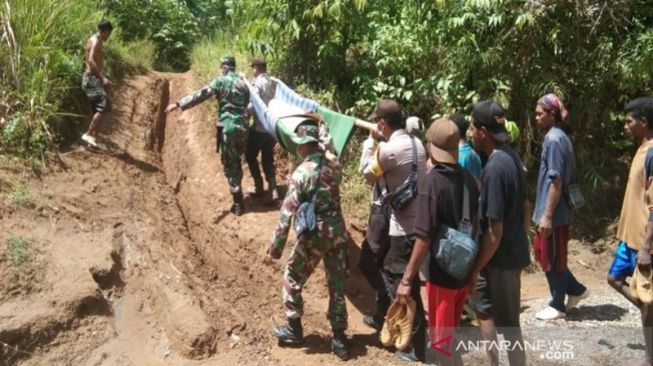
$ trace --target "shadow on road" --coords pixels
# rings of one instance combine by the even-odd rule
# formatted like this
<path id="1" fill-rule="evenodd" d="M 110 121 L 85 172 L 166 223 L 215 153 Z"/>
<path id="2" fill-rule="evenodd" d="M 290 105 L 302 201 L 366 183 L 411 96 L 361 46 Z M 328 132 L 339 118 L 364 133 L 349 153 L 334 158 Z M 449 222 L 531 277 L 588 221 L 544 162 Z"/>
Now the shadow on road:
<path id="1" fill-rule="evenodd" d="M 350 360 L 366 356 L 368 347 L 374 347 L 373 345 L 376 341 L 376 336 L 374 332 L 370 334 L 355 334 L 349 338 L 349 346 Z M 303 346 L 305 348 L 304 352 L 307 354 L 328 354 L 332 353 L 330 346 L 331 339 L 330 335 L 310 334 L 305 337 L 305 342 Z"/>
<path id="2" fill-rule="evenodd" d="M 586 320 L 599 321 L 613 321 L 620 320 L 624 315 L 628 313 L 627 309 L 611 304 L 601 304 L 603 305 L 582 306 L 576 309 L 570 310 L 567 315 L 567 320 L 580 321 Z"/>

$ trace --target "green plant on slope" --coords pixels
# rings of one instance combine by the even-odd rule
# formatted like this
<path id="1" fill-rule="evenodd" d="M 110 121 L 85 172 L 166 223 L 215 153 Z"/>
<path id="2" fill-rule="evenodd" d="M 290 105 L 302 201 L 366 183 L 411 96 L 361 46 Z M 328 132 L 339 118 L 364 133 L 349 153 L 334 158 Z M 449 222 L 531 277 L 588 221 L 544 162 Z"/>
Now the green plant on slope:
<path id="1" fill-rule="evenodd" d="M 16 186 L 13 192 L 9 194 L 8 198 L 12 203 L 22 207 L 29 205 L 32 201 L 32 192 L 31 187 L 21 184 Z"/>
<path id="2" fill-rule="evenodd" d="M 30 257 L 32 250 L 32 242 L 28 239 L 24 237 L 18 236 L 11 236 L 7 241 L 7 247 L 10 261 L 14 267 L 20 267 L 24 265 L 30 261 Z"/>

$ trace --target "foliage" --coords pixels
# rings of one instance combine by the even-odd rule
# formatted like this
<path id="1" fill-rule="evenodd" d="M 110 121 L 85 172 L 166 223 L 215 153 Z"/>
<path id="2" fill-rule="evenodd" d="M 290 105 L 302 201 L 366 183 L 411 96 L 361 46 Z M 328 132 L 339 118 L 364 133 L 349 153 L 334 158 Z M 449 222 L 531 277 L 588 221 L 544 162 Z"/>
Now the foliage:
<path id="1" fill-rule="evenodd" d="M 344 93 L 348 90 L 346 84 L 351 78 L 351 69 L 347 67 L 348 48 L 359 34 L 368 29 L 364 22 L 364 12 L 367 6 L 367 0 L 332 0 L 288 1 L 254 0 L 247 2 L 228 1 L 228 12 L 232 20 L 232 29 L 240 34 L 250 53 L 274 55 L 278 59 L 283 60 L 278 71 L 281 76 L 291 76 L 299 83 L 305 83 L 314 88 L 326 88 L 333 82 L 340 87 L 340 91 Z"/>
<path id="2" fill-rule="evenodd" d="M 156 45 L 154 67 L 159 70 L 174 70 L 178 71 L 187 70 L 190 65 L 189 56 L 194 45 L 204 35 L 213 33 L 224 20 L 226 8 L 223 1 L 213 0 L 103 0 L 102 4 L 118 21 L 118 25 L 126 41 L 132 41 L 146 39 L 150 40 Z"/>
<path id="3" fill-rule="evenodd" d="M 108 0 L 6 0 L 12 11 L 3 10 L 2 18 L 14 31 L 16 42 L 4 28 L 0 51 L 0 150 L 23 155 L 43 155 L 55 136 L 70 134 L 70 115 L 82 112 L 86 102 L 79 89 L 83 43 L 106 10 L 117 27 L 107 50 L 110 77 L 117 79 L 136 65 L 164 70 L 185 70 L 192 64 L 198 78 L 205 82 L 217 75 L 217 59 L 224 53 L 235 53 L 241 70 L 247 57 L 265 55 L 272 71 L 304 94 L 335 108 L 364 118 L 380 97 L 400 99 L 409 113 L 428 120 L 430 116 L 458 111 L 469 113 L 474 102 L 492 97 L 507 107 L 509 119 L 517 122 L 522 132 L 518 146 L 530 171 L 535 173 L 541 136 L 533 124 L 533 106 L 539 95 L 556 91 L 569 107 L 569 119 L 584 185 L 592 203 L 604 201 L 591 198 L 619 193 L 623 186 L 613 172 L 624 170 L 624 157 L 631 154 L 631 145 L 623 138 L 619 121 L 623 104 L 632 97 L 650 94 L 653 86 L 653 10 L 646 0 L 435 0 Z M 580 212 L 606 216 L 616 209 L 608 205 L 597 205 Z"/>
<path id="4" fill-rule="evenodd" d="M 212 36 L 206 38 L 195 44 L 191 53 L 190 57 L 197 87 L 208 84 L 212 80 L 219 76 L 220 72 L 219 65 L 220 58 L 225 54 L 233 55 L 236 59 L 236 72 L 241 73 L 249 72 L 249 68 L 247 68 L 249 58 L 246 53 L 234 40 L 223 33 L 217 33 Z M 199 107 L 204 109 L 206 114 L 210 119 L 217 115 L 217 104 L 213 103 L 205 103 Z"/>
<path id="5" fill-rule="evenodd" d="M 104 5 L 117 19 L 117 27 L 121 30 L 124 40 L 131 41 L 146 39 L 150 39 L 156 46 L 154 67 L 163 70 L 180 70 L 188 67 L 189 61 L 188 57 L 192 44 L 198 36 L 199 29 L 193 15 L 184 2 L 176 0 L 119 0 L 117 1 L 106 1 Z"/>
<path id="6" fill-rule="evenodd" d="M 153 42 L 144 39 L 131 41 L 127 43 L 118 41 L 118 43 L 114 38 L 105 49 L 105 53 L 110 60 L 115 60 L 109 65 L 114 76 L 120 79 L 124 76 L 137 72 L 142 72 L 153 69 L 155 60 L 156 46 Z M 117 31 L 119 37 L 120 31 Z"/>
<path id="7" fill-rule="evenodd" d="M 32 201 L 32 192 L 30 187 L 26 185 L 20 184 L 15 187 L 13 192 L 9 194 L 9 200 L 14 204 L 21 206 L 25 206 L 29 205 Z"/>
<path id="8" fill-rule="evenodd" d="M 193 49 L 190 57 L 192 61 L 192 69 L 198 79 L 204 82 L 209 81 L 219 75 L 220 71 L 219 59 L 226 54 L 233 55 L 236 59 L 236 72 L 245 74 L 250 72 L 248 65 L 249 60 L 251 57 L 244 48 L 239 45 L 236 41 L 224 33 L 217 33 L 197 43 Z"/>
<path id="9" fill-rule="evenodd" d="M 585 0 L 577 1 L 555 0 L 444 0 L 432 1 L 410 0 L 320 0 L 300 1 L 255 0 L 246 2 L 228 2 L 232 25 L 251 54 L 263 53 L 275 61 L 277 73 L 293 84 L 300 84 L 332 94 L 336 105 L 352 114 L 367 116 L 379 98 L 390 97 L 400 100 L 409 112 L 426 119 L 435 114 L 446 114 L 456 111 L 469 112 L 476 101 L 492 97 L 507 107 L 508 118 L 517 122 L 523 133 L 518 146 L 532 177 L 537 170 L 540 135 L 535 127 L 533 108 L 538 97 L 549 92 L 558 93 L 567 104 L 579 166 L 590 201 L 597 202 L 597 207 L 585 207 L 579 216 L 591 213 L 603 217 L 616 212 L 614 206 L 598 204 L 606 194 L 620 194 L 623 187 L 616 182 L 613 172 L 623 170 L 623 159 L 613 158 L 630 154 L 631 146 L 622 135 L 619 113 L 629 98 L 650 94 L 653 87 L 653 9 L 643 0 Z"/>
<path id="10" fill-rule="evenodd" d="M 378 98 L 385 96 L 402 100 L 410 110 L 427 118 L 433 111 L 444 113 L 460 109 L 469 110 L 471 104 L 481 98 L 493 97 L 508 107 L 513 105 L 530 109 L 533 99 L 547 91 L 556 91 L 568 99 L 601 99 L 587 95 L 591 91 L 606 90 L 606 98 L 622 104 L 625 93 L 641 93 L 650 88 L 652 61 L 651 11 L 643 1 L 587 1 L 571 2 L 560 0 L 533 1 L 497 0 L 438 1 L 330 0 L 293 1 L 256 0 L 248 2 L 229 2 L 233 25 L 252 54 L 267 54 L 278 60 L 279 72 L 315 88 L 336 88 L 339 97 L 358 107 L 352 111 L 367 112 Z M 577 120 L 586 120 L 582 112 L 597 105 L 580 105 Z M 524 111 L 513 111 L 514 116 L 524 118 Z"/>
<path id="11" fill-rule="evenodd" d="M 7 245 L 10 262 L 11 262 L 13 266 L 18 267 L 22 266 L 30 261 L 30 254 L 32 251 L 32 243 L 29 239 L 19 236 L 11 236 L 7 241 Z"/>
<path id="12" fill-rule="evenodd" d="M 346 214 L 346 218 L 348 222 L 363 225 L 367 222 L 369 211 L 371 196 L 371 187 L 365 180 L 359 169 L 359 160 L 363 131 L 358 131 L 347 148 L 340 160 L 343 165 L 343 181 L 340 188 L 342 209 Z"/>
<path id="13" fill-rule="evenodd" d="M 189 10 L 193 15 L 196 21 L 198 28 L 205 34 L 209 34 L 216 30 L 224 29 L 225 27 L 226 12 L 227 8 L 224 0 L 184 0 L 185 3 Z"/>

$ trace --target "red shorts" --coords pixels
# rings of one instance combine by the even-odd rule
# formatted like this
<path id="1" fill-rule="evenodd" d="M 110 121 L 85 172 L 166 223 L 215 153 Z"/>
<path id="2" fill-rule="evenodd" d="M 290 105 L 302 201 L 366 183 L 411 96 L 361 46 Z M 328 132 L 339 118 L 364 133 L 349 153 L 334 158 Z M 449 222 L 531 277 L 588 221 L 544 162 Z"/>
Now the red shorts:
<path id="1" fill-rule="evenodd" d="M 443 287 L 427 282 L 428 306 L 428 324 L 431 343 L 431 348 L 438 350 L 447 350 L 453 352 L 455 333 L 455 329 L 458 325 L 463 311 L 469 289 L 467 286 L 457 289 L 451 289 Z"/>
<path id="2" fill-rule="evenodd" d="M 570 225 L 565 225 L 553 228 L 551 235 L 548 238 L 544 238 L 541 234 L 536 233 L 533 241 L 534 255 L 535 259 L 541 264 L 543 271 L 548 272 L 552 271 L 561 272 L 567 270 L 567 248 L 569 237 Z"/>

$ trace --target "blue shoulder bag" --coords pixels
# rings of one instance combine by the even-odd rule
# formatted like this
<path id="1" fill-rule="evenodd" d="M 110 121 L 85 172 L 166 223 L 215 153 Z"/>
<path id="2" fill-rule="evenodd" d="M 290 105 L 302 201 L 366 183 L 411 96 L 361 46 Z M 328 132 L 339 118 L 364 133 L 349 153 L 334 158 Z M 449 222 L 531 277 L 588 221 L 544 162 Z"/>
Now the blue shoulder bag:
<path id="1" fill-rule="evenodd" d="M 294 222 L 294 228 L 298 239 L 303 235 L 310 235 L 317 232 L 316 206 L 318 190 L 320 186 L 321 174 L 323 159 L 323 156 L 318 163 L 316 183 L 315 186 L 310 195 L 310 199 L 301 203 L 297 210 Z"/>
<path id="2" fill-rule="evenodd" d="M 456 229 L 440 223 L 436 234 L 432 241 L 430 250 L 432 259 L 446 273 L 459 280 L 464 280 L 468 277 L 469 273 L 472 268 L 478 253 L 478 246 L 472 236 L 472 224 L 470 220 L 470 212 L 469 191 L 464 181 L 463 186 L 464 191 L 463 204 L 463 216 Z"/>

